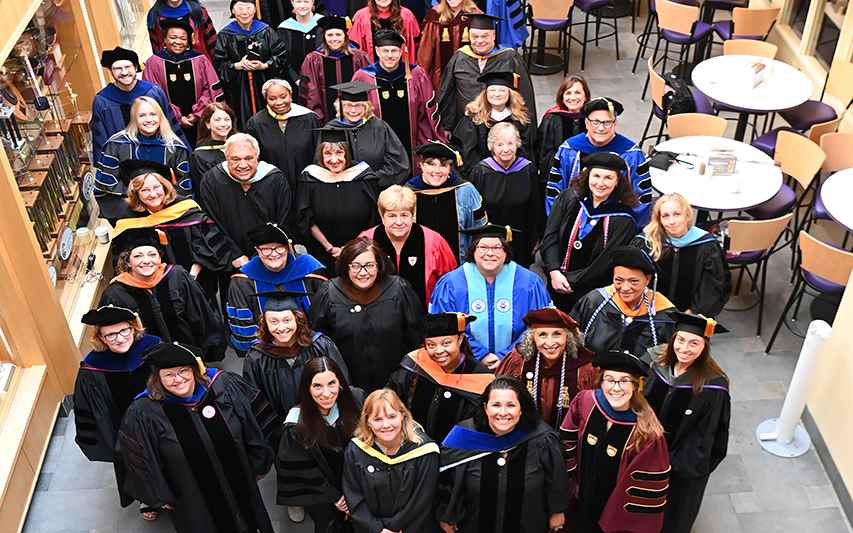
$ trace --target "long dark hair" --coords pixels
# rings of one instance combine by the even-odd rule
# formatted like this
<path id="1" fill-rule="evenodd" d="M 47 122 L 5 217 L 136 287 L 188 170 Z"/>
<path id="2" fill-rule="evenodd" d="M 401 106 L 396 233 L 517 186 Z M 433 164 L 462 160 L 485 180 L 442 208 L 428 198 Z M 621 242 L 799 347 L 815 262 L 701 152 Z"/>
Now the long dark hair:
<path id="1" fill-rule="evenodd" d="M 197 33 L 201 33 L 204 21 L 201 5 L 198 0 L 184 0 L 188 8 Z M 147 19 L 147 27 L 150 29 L 159 28 L 159 22 L 162 10 L 168 3 L 168 0 L 156 0 L 155 4 L 149 11 Z"/>
<path id="2" fill-rule="evenodd" d="M 704 339 L 705 344 L 701 354 L 689 367 L 693 372 L 692 386 L 694 395 L 701 391 L 708 377 L 712 375 L 718 375 L 724 378 L 728 383 L 728 377 L 711 356 L 710 353 L 710 343 L 708 339 Z M 655 359 L 654 364 L 661 366 L 674 366 L 677 362 L 677 357 L 674 351 L 673 344 L 679 331 L 676 331 L 671 337 L 669 343 L 666 344 L 662 354 Z"/>
<path id="3" fill-rule="evenodd" d="M 515 391 L 521 408 L 521 414 L 518 425 L 529 431 L 534 429 L 538 425 L 540 417 L 532 397 L 527 389 L 520 381 L 509 375 L 503 375 L 496 378 L 490 383 L 482 394 L 480 400 L 473 416 L 475 427 L 478 431 L 485 432 L 491 432 L 490 426 L 488 420 L 485 410 L 485 405 L 489 402 L 490 393 L 494 390 L 511 390 Z"/>
<path id="4" fill-rule="evenodd" d="M 296 402 L 300 407 L 300 413 L 296 428 L 297 435 L 304 448 L 309 449 L 317 445 L 330 450 L 340 450 L 340 444 L 330 434 L 326 429 L 327 425 L 311 395 L 310 389 L 313 378 L 319 373 L 330 371 L 336 375 L 340 388 L 337 400 L 339 415 L 337 422 L 338 434 L 347 439 L 352 436 L 358 424 L 361 410 L 355 397 L 350 389 L 349 383 L 341 369 L 334 360 L 326 356 L 320 356 L 312 359 L 304 366 L 299 383 Z"/>
<path id="5" fill-rule="evenodd" d="M 631 207 L 637 207 L 639 203 L 636 193 L 630 180 L 624 172 L 616 171 L 618 179 L 616 186 L 611 194 L 611 196 L 615 202 Z M 585 168 L 578 173 L 575 177 L 570 180 L 569 185 L 573 190 L 577 198 L 582 199 L 590 195 L 589 182 L 589 176 L 591 172 L 591 168 Z"/>

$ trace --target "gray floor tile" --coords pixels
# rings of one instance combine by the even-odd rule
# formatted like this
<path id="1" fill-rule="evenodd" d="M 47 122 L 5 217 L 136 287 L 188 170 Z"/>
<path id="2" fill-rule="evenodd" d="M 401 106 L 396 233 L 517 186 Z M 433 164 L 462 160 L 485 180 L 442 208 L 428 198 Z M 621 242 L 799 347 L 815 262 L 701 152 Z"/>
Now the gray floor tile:
<path id="1" fill-rule="evenodd" d="M 116 532 L 118 525 L 119 507 L 117 494 L 111 489 L 54 490 L 37 493 L 31 504 L 23 531 L 29 533 L 41 533 L 64 532 L 98 529 Z"/>
<path id="2" fill-rule="evenodd" d="M 737 516 L 742 531 L 747 532 L 776 533 L 789 533 L 795 531 L 804 531 L 826 533 L 842 533 L 848 530 L 838 508 L 824 508 L 820 509 L 792 510 L 783 509 L 778 511 L 741 514 Z"/>
<path id="3" fill-rule="evenodd" d="M 710 533 L 741 533 L 742 531 L 733 506 L 728 494 L 712 494 L 710 495 L 706 493 L 698 516 L 693 528 L 693 532 Z"/>
<path id="4" fill-rule="evenodd" d="M 706 495 L 727 494 L 732 493 L 751 492 L 753 489 L 743 463 L 741 456 L 738 454 L 734 455 L 728 455 L 720 464 L 711 476 L 705 491 Z"/>

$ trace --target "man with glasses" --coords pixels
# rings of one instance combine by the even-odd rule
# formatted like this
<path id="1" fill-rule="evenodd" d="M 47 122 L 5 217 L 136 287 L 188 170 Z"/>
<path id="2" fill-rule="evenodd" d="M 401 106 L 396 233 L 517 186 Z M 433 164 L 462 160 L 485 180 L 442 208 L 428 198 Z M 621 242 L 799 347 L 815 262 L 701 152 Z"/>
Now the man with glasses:
<path id="1" fill-rule="evenodd" d="M 634 211 L 634 216 L 640 228 L 646 225 L 651 206 L 651 182 L 647 160 L 635 142 L 616 132 L 618 117 L 623 112 L 623 106 L 613 98 L 601 97 L 587 102 L 581 109 L 581 113 L 586 116 L 585 120 L 587 131 L 569 138 L 560 146 L 554 158 L 546 191 L 546 214 L 549 214 L 552 206 L 559 193 L 568 187 L 570 182 L 583 168 L 583 160 L 587 155 L 597 152 L 611 152 L 620 156 L 628 165 L 630 172 L 630 178 L 639 198 L 640 204 Z"/>
<path id="2" fill-rule="evenodd" d="M 429 312 L 433 314 L 444 312 L 459 312 L 476 316 L 477 320 L 467 325 L 465 332 L 475 357 L 492 370 L 497 367 L 501 359 L 512 350 L 526 329 L 523 319 L 528 312 L 545 307 L 553 307 L 550 296 L 543 282 L 536 274 L 512 261 L 512 248 L 509 243 L 518 232 L 510 227 L 489 224 L 460 231 L 474 238 L 465 255 L 466 263 L 442 277 L 436 285 L 430 300 Z"/>
<path id="3" fill-rule="evenodd" d="M 242 266 L 236 274 L 232 276 L 228 291 L 227 315 L 231 333 L 231 343 L 241 358 L 256 341 L 257 324 L 267 299 L 256 294 L 279 290 L 310 293 L 297 299 L 301 311 L 307 312 L 310 305 L 310 298 L 326 279 L 324 267 L 317 259 L 308 254 L 296 256 L 293 250 L 292 231 L 273 223 L 265 223 L 252 228 L 247 235 L 258 255 Z"/>

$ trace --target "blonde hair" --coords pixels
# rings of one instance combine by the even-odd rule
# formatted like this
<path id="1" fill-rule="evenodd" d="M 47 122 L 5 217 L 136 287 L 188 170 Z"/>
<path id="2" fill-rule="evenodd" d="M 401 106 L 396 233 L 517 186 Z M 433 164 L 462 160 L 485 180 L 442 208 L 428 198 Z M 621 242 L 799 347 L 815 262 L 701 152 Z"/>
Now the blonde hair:
<path id="1" fill-rule="evenodd" d="M 402 419 L 401 430 L 405 440 L 421 444 L 424 440 L 415 432 L 415 428 L 423 429 L 413 418 L 411 413 L 392 389 L 384 388 L 372 392 L 365 400 L 360 418 L 354 436 L 363 442 L 369 447 L 375 443 L 375 436 L 368 423 L 369 419 L 379 410 L 388 407 L 401 413 Z"/>
<path id="2" fill-rule="evenodd" d="M 639 386 L 640 378 L 634 374 L 629 374 L 633 378 L 634 388 L 629 403 L 629 407 L 637 416 L 636 430 L 635 431 L 636 436 L 633 441 L 626 449 L 635 453 L 639 453 L 651 439 L 663 438 L 664 430 L 654 411 L 646 399 Z M 600 389 L 603 376 L 606 370 L 600 370 L 596 380 L 596 387 Z"/>
<path id="3" fill-rule="evenodd" d="M 184 146 L 180 139 L 172 130 L 169 121 L 166 117 L 165 113 L 156 100 L 146 96 L 140 96 L 133 101 L 130 110 L 130 119 L 124 131 L 134 144 L 138 144 L 139 127 L 136 118 L 140 107 L 143 103 L 147 103 L 153 108 L 159 119 L 159 130 L 158 134 L 165 144 L 168 152 L 173 152 L 175 145 Z"/>
<path id="4" fill-rule="evenodd" d="M 437 7 L 440 22 L 445 23 L 450 22 L 454 17 L 448 2 L 445 0 L 441 0 Z M 471 13 L 478 12 L 479 9 L 473 0 L 463 0 L 459 13 Z"/>
<path id="5" fill-rule="evenodd" d="M 377 203 L 380 216 L 384 215 L 388 211 L 404 210 L 410 212 L 415 216 L 417 203 L 415 194 L 412 189 L 398 185 L 392 185 L 379 194 Z"/>
<path id="6" fill-rule="evenodd" d="M 353 103 L 366 104 L 366 110 L 363 119 L 365 122 L 374 116 L 375 109 L 372 102 L 369 100 L 358 102 L 353 102 Z M 339 98 L 334 100 L 333 104 L 336 111 L 336 118 L 343 119 L 341 108 L 341 101 Z"/>
<path id="7" fill-rule="evenodd" d="M 139 199 L 139 192 L 148 176 L 153 176 L 162 186 L 164 190 L 164 195 L 163 204 L 164 206 L 172 202 L 176 199 L 177 195 L 173 186 L 166 178 L 158 173 L 152 172 L 139 175 L 132 179 L 128 185 L 127 196 L 125 200 L 132 210 L 136 212 L 146 212 L 147 206 Z"/>
<path id="8" fill-rule="evenodd" d="M 658 261 L 663 253 L 664 247 L 664 243 L 668 240 L 668 235 L 660 220 L 660 213 L 662 205 L 666 202 L 671 201 L 677 202 L 687 218 L 687 229 L 689 230 L 693 225 L 693 216 L 691 206 L 683 196 L 677 193 L 670 193 L 662 196 L 658 199 L 654 206 L 650 223 L 644 228 L 645 242 L 650 251 L 650 255 L 653 260 Z"/>
<path id="9" fill-rule="evenodd" d="M 473 122 L 478 125 L 485 124 L 490 117 L 492 109 L 491 105 L 488 101 L 486 93 L 489 88 L 485 88 L 473 101 L 467 104 L 465 111 L 466 115 L 472 115 Z M 510 91 L 507 106 L 513 119 L 519 122 L 523 125 L 527 125 L 530 121 L 523 96 L 514 89 L 509 89 Z"/>
<path id="10" fill-rule="evenodd" d="M 90 343 L 94 351 L 101 352 L 109 350 L 108 346 L 101 337 L 101 331 L 103 326 L 95 325 L 90 339 Z M 133 342 L 135 343 L 141 340 L 143 336 L 144 329 L 137 320 L 132 321 L 124 321 L 117 323 L 128 323 L 133 329 Z"/>

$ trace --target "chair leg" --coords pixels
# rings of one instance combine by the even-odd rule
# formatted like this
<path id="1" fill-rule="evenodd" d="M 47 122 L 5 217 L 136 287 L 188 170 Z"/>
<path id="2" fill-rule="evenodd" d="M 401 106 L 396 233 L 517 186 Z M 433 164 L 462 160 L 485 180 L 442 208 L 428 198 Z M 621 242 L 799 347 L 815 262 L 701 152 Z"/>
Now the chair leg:
<path id="1" fill-rule="evenodd" d="M 644 142 L 646 138 L 646 135 L 649 130 L 652 121 L 654 117 L 654 108 L 652 108 L 644 130 L 641 139 L 639 146 L 641 150 Z"/>
<path id="2" fill-rule="evenodd" d="M 583 72 L 585 69 L 585 60 L 586 50 L 588 39 L 588 33 L 590 13 L 587 11 L 586 15 L 584 27 L 584 33 L 582 53 L 582 66 L 581 71 Z"/>
<path id="3" fill-rule="evenodd" d="M 616 52 L 616 60 L 618 63 L 620 54 L 619 52 L 618 31 L 618 25 L 617 23 L 618 19 L 614 16 L 612 20 L 613 20 L 614 35 Z"/>
<path id="4" fill-rule="evenodd" d="M 636 69 L 640 58 L 644 58 L 645 51 L 648 47 L 647 43 L 650 36 L 653 19 L 654 14 L 650 14 L 649 18 L 648 18 L 644 27 L 643 32 L 638 42 L 638 50 L 632 69 L 632 74 L 636 74 Z"/>
<path id="5" fill-rule="evenodd" d="M 797 294 L 803 282 L 801 278 L 798 278 L 794 288 L 779 318 L 769 341 L 764 351 L 765 354 L 769 354 L 773 344 L 781 328 L 789 310 L 793 304 Z"/>
<path id="6" fill-rule="evenodd" d="M 757 323 L 757 331 L 756 336 L 760 338 L 763 316 L 763 311 L 765 294 L 766 274 L 769 260 L 769 256 L 765 256 L 759 264 L 759 269 L 761 276 L 761 284 L 759 298 L 759 309 Z"/>
<path id="7" fill-rule="evenodd" d="M 737 281 L 735 288 L 734 293 L 734 295 L 738 297 L 745 270 L 746 272 L 746 265 L 744 265 L 740 267 Z"/>
<path id="8" fill-rule="evenodd" d="M 796 323 L 797 318 L 803 298 L 805 294 L 805 285 L 798 298 L 794 307 L 791 320 Z"/>

